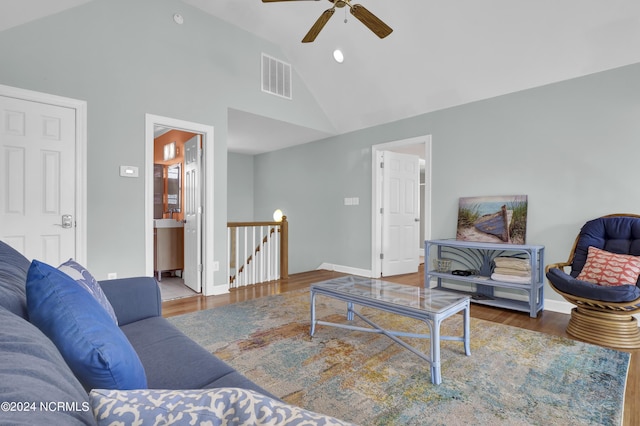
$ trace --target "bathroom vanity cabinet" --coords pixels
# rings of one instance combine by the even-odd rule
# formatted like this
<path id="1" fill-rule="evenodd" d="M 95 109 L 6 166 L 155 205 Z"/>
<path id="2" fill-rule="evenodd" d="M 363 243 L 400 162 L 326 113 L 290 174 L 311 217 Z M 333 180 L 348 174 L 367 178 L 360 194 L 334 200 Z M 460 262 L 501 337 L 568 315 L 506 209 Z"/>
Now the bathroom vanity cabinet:
<path id="1" fill-rule="evenodd" d="M 168 271 L 183 270 L 184 266 L 184 230 L 183 226 L 175 227 L 154 227 L 154 272 L 155 270 L 159 281 L 163 271 Z"/>

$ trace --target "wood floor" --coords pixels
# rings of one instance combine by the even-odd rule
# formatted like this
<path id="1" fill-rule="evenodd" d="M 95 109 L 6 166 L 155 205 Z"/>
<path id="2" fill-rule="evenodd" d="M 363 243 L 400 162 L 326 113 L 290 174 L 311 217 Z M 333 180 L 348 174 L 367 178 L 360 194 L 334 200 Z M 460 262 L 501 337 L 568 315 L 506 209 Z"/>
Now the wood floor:
<path id="1" fill-rule="evenodd" d="M 318 270 L 291 275 L 288 279 L 232 290 L 229 294 L 214 296 L 197 296 L 163 302 L 163 316 L 168 317 L 208 309 L 261 297 L 307 288 L 313 283 L 346 275 L 338 272 Z M 544 310 L 537 318 L 530 318 L 527 313 L 513 311 L 472 304 L 471 316 L 478 318 L 503 324 L 570 338 L 564 331 L 569 320 L 569 315 Z M 640 364 L 638 357 L 640 350 L 633 350 L 630 365 L 626 389 L 623 426 L 640 426 L 640 406 L 637 402 L 640 395 Z M 424 281 L 424 275 L 421 267 L 418 273 L 385 278 L 385 280 L 409 285 L 422 286 Z"/>

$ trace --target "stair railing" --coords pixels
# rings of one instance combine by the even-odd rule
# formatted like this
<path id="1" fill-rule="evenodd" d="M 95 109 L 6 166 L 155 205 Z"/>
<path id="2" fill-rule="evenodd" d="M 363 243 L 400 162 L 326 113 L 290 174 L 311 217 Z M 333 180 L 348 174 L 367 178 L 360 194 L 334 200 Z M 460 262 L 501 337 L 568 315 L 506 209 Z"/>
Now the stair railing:
<path id="1" fill-rule="evenodd" d="M 228 257 L 229 261 L 228 268 L 229 288 L 234 288 L 271 281 L 288 277 L 288 223 L 285 215 L 280 222 L 228 222 Z"/>

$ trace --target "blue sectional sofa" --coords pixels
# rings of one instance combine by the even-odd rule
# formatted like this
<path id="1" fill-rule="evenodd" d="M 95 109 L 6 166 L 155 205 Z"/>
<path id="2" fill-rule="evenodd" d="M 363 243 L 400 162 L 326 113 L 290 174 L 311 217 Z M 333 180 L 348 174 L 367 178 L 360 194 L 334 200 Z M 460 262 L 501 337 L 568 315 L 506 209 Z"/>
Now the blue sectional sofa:
<path id="1" fill-rule="evenodd" d="M 118 324 L 114 326 L 116 340 L 124 335 L 133 349 L 125 355 L 110 355 L 112 342 L 96 345 L 87 357 L 89 363 L 110 364 L 106 377 L 98 378 L 98 385 L 115 383 L 114 386 L 98 386 L 106 390 L 96 390 L 91 380 L 84 377 L 95 373 L 90 367 L 88 371 L 78 367 L 77 360 L 69 360 L 68 350 L 73 351 L 85 343 L 93 332 L 99 340 L 106 334 L 100 327 L 92 324 L 95 317 L 108 323 L 112 321 L 107 312 L 94 306 L 93 295 L 83 289 L 71 298 L 57 287 L 47 288 L 41 281 L 54 281 L 59 275 L 57 270 L 27 259 L 8 245 L 0 241 L 0 404 L 0 424 L 53 425 L 93 424 L 116 413 L 114 400 L 119 404 L 137 402 L 123 409 L 134 412 L 134 417 L 145 413 L 166 415 L 168 410 L 157 402 L 164 399 L 169 404 L 188 404 L 189 398 L 222 398 L 226 404 L 233 404 L 249 397 L 253 403 L 243 405 L 243 409 L 268 411 L 271 416 L 301 409 L 286 405 L 187 337 L 161 316 L 161 301 L 159 289 L 155 279 L 149 277 L 101 281 L 99 285 L 112 307 Z M 51 331 L 58 326 L 44 315 L 67 302 L 75 307 L 90 306 L 89 315 L 63 312 L 61 321 L 75 321 L 69 329 Z M 130 373 L 131 365 L 124 365 L 125 371 L 119 379 L 114 371 L 130 361 L 122 361 L 128 356 L 141 375 Z M 211 419 L 212 414 L 199 414 L 199 419 Z M 332 424 L 325 417 L 317 424 Z M 166 390 L 190 390 L 172 393 Z M 27 284 L 28 280 L 41 282 Z M 255 413 L 246 413 L 249 419 Z M 88 294 L 91 300 L 83 299 Z"/>

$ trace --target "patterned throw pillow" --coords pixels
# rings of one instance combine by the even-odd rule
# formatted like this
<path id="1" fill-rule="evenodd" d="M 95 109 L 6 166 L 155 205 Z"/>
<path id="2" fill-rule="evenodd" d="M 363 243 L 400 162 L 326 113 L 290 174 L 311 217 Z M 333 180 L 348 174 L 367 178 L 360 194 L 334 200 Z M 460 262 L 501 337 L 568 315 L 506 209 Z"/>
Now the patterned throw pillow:
<path id="1" fill-rule="evenodd" d="M 127 391 L 95 389 L 90 392 L 90 403 L 99 426 L 132 424 L 141 425 L 174 424 L 239 425 L 255 426 L 260 425 L 310 425 L 347 426 L 352 424 L 278 401 L 253 391 L 239 388 L 218 388 L 214 389 L 190 390 L 133 390 Z"/>
<path id="2" fill-rule="evenodd" d="M 101 287 L 99 284 L 86 268 L 76 262 L 72 259 L 70 259 L 58 267 L 59 270 L 75 280 L 78 284 L 89 292 L 107 312 L 114 321 L 115 324 L 118 324 L 117 318 L 112 306 L 103 292 Z"/>
<path id="3" fill-rule="evenodd" d="M 587 260 L 582 270 L 576 278 L 580 280 L 603 286 L 636 285 L 640 272 L 640 257 L 629 255 L 615 254 L 590 246 L 588 250 Z"/>

